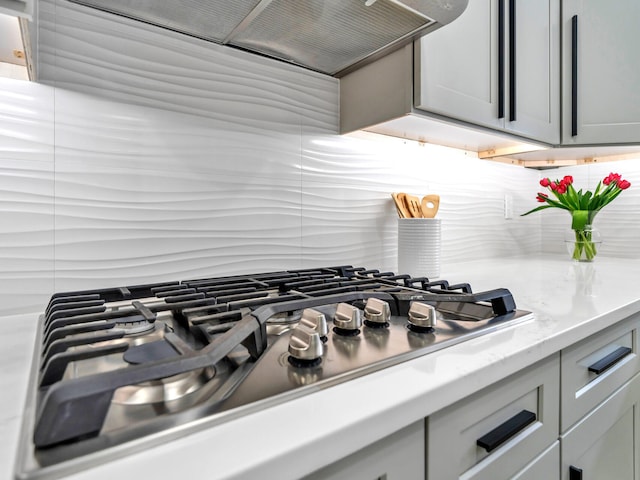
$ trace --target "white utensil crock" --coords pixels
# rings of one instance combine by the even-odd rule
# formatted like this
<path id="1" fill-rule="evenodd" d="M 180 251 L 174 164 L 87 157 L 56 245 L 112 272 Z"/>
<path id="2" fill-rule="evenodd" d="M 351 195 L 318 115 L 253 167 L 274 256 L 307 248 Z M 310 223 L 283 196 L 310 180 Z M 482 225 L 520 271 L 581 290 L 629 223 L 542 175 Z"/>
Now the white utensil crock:
<path id="1" fill-rule="evenodd" d="M 414 277 L 438 278 L 440 274 L 441 228 L 441 219 L 429 218 L 398 218 L 398 274 L 408 274 Z"/>

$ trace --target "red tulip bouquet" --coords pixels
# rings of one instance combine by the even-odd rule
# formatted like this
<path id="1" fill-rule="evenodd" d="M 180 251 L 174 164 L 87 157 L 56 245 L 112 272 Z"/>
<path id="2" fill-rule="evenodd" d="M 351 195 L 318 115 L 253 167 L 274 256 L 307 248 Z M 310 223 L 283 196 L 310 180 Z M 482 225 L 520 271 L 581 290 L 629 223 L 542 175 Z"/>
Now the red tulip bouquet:
<path id="1" fill-rule="evenodd" d="M 596 248 L 592 234 L 591 226 L 595 216 L 602 208 L 611 202 L 624 190 L 630 187 L 630 182 L 621 178 L 618 173 L 611 173 L 599 182 L 594 192 L 581 190 L 576 191 L 573 185 L 573 176 L 566 176 L 559 180 L 552 181 L 548 178 L 544 178 L 540 181 L 540 185 L 546 188 L 550 193 L 538 193 L 536 199 L 543 204 L 521 215 L 523 216 L 548 208 L 559 208 L 569 211 L 572 216 L 572 229 L 575 233 L 575 242 L 573 248 L 573 259 L 591 261 L 596 255 Z"/>

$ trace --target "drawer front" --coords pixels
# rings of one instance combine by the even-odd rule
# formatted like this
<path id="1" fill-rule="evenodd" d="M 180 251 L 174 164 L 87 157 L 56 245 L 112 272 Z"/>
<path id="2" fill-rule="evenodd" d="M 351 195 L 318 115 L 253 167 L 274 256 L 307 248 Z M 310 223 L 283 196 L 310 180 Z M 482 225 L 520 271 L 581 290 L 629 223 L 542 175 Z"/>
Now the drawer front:
<path id="1" fill-rule="evenodd" d="M 547 359 L 475 394 L 429 417 L 427 421 L 427 480 L 471 479 L 476 480 L 498 480 L 511 478 L 533 460 L 558 438 L 559 407 L 558 403 L 559 389 L 559 355 L 553 355 Z"/>
<path id="2" fill-rule="evenodd" d="M 566 349 L 561 352 L 561 432 L 564 432 L 631 378 L 640 370 L 640 360 L 637 353 L 638 328 L 640 324 L 640 314 L 633 317 L 586 339 Z"/>
<path id="3" fill-rule="evenodd" d="M 560 442 L 556 441 L 555 443 L 517 474 L 512 480 L 559 480 L 560 476 Z"/>

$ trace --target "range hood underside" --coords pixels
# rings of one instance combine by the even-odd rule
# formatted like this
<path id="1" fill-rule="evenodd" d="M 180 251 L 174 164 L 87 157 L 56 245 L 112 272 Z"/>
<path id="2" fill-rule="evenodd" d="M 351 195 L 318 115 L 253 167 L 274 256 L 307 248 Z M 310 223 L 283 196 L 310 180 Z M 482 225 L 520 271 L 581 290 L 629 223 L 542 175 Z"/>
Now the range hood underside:
<path id="1" fill-rule="evenodd" d="M 467 0 L 242 0 L 180 0 L 169 2 L 159 2 L 152 0 L 70 0 L 76 3 L 106 11 L 217 43 L 237 47 L 339 77 L 457 18 L 467 6 Z"/>

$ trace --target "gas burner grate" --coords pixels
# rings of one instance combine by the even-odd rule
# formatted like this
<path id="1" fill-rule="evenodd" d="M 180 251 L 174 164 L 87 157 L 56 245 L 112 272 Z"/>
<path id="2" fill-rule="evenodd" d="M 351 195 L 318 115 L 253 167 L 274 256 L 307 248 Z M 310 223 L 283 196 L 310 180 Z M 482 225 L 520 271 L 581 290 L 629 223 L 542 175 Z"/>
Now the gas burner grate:
<path id="1" fill-rule="evenodd" d="M 213 422 L 239 415 L 262 402 L 289 399 L 314 391 L 320 384 L 333 385 L 446 347 L 531 317 L 529 313 L 517 310 L 511 293 L 505 288 L 473 293 L 470 285 L 345 265 L 339 266 L 270 272 L 58 293 L 52 297 L 41 318 L 34 379 L 32 446 L 44 468 L 101 449 L 105 445 L 117 445 L 206 417 Z"/>

